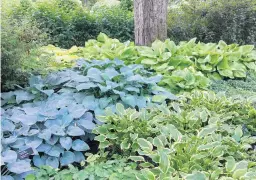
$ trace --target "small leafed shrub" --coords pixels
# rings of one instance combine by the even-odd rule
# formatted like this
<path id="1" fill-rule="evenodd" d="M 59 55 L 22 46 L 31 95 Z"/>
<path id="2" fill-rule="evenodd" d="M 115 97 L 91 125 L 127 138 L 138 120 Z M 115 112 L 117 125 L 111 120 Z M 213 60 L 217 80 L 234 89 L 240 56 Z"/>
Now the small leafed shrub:
<path id="1" fill-rule="evenodd" d="M 256 22 L 256 5 L 254 0 L 246 0 L 242 1 L 234 0 L 228 0 L 230 1 L 222 0 L 200 1 L 194 0 L 188 0 L 184 1 L 181 1 L 175 5 L 170 7 L 168 14 L 168 37 L 176 42 L 183 41 L 187 41 L 192 38 L 196 37 L 199 41 L 207 43 L 209 42 L 213 42 L 217 43 L 218 41 L 223 40 L 228 43 L 247 44 L 252 44 L 256 45 L 255 40 L 256 29 L 254 25 Z"/>

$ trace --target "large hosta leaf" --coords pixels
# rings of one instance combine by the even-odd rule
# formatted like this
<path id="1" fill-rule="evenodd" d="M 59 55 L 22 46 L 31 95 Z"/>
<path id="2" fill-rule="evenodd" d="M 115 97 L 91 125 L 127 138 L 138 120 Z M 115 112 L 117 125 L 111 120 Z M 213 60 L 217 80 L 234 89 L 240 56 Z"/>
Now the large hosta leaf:
<path id="1" fill-rule="evenodd" d="M 76 151 L 86 151 L 90 149 L 87 143 L 81 140 L 77 139 L 78 140 L 73 141 L 72 145 L 72 149 Z"/>
<path id="2" fill-rule="evenodd" d="M 73 136 L 80 136 L 85 135 L 84 131 L 80 128 L 76 126 L 69 126 L 67 132 L 68 135 Z"/>
<path id="3" fill-rule="evenodd" d="M 46 165 L 50 166 L 54 168 L 58 168 L 59 166 L 59 159 L 56 157 L 48 157 L 46 160 Z"/>
<path id="4" fill-rule="evenodd" d="M 61 136 L 60 141 L 61 146 L 67 150 L 69 150 L 72 146 L 72 139 L 69 137 L 62 137 Z"/>
<path id="5" fill-rule="evenodd" d="M 19 174 L 32 170 L 31 165 L 30 167 L 30 162 L 25 160 L 21 160 L 21 161 L 10 163 L 7 165 L 9 171 L 11 171 L 11 172 Z"/>
<path id="6" fill-rule="evenodd" d="M 66 166 L 74 162 L 75 160 L 75 154 L 73 152 L 68 151 L 64 152 L 64 153 L 60 159 L 60 162 L 61 166 Z"/>
<path id="7" fill-rule="evenodd" d="M 17 153 L 16 152 L 11 150 L 7 150 L 7 151 L 2 152 L 1 160 L 6 163 L 12 163 L 16 162 L 17 157 Z"/>

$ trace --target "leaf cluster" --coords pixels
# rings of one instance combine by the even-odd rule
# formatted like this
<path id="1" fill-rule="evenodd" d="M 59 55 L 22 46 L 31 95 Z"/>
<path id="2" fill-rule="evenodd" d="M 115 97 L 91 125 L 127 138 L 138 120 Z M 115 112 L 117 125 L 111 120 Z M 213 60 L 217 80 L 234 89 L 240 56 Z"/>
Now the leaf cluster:
<path id="1" fill-rule="evenodd" d="M 2 106 L 1 112 L 2 138 L 2 159 L 8 170 L 21 176 L 28 171 L 32 170 L 30 166 L 30 160 L 37 167 L 44 165 L 48 165 L 57 168 L 76 162 L 81 162 L 84 158 L 83 152 L 91 149 L 86 142 L 92 140 L 94 136 L 91 132 L 97 124 L 103 123 L 94 116 L 104 114 L 104 109 L 108 107 L 115 112 L 114 108 L 116 103 L 121 103 L 126 107 L 130 107 L 140 109 L 145 107 L 155 101 L 157 104 L 166 100 L 173 100 L 178 98 L 162 88 L 159 88 L 156 84 L 161 80 L 161 76 L 153 76 L 151 72 L 147 71 L 140 65 L 133 65 L 125 66 L 123 61 L 118 60 L 110 61 L 111 60 L 99 61 L 96 60 L 88 62 L 80 60 L 75 68 L 52 73 L 45 77 L 37 76 L 32 76 L 29 81 L 30 86 L 22 89 L 1 94 Z M 28 148 L 32 148 L 34 153 L 29 158 L 22 160 L 17 158 L 17 152 Z"/>

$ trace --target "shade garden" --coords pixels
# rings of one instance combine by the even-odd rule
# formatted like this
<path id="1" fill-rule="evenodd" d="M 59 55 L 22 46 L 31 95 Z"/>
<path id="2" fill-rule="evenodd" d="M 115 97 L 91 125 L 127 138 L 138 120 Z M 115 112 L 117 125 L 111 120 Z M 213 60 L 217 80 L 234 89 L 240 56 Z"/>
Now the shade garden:
<path id="1" fill-rule="evenodd" d="M 116 39 L 112 39 L 101 32 L 96 39 L 88 40 L 83 48 L 74 46 L 70 49 L 63 49 L 50 45 L 41 48 L 41 54 L 34 63 L 38 63 L 41 68 L 36 70 L 31 75 L 25 87 L 17 86 L 17 90 L 1 93 L 1 157 L 2 179 L 7 180 L 17 179 L 38 180 L 50 179 L 69 180 L 73 179 L 80 180 L 103 180 L 107 179 L 116 180 L 137 180 L 213 180 L 217 179 L 228 180 L 236 179 L 249 180 L 256 180 L 256 51 L 253 45 L 226 44 L 223 40 L 216 43 L 206 43 L 198 42 L 194 39 L 176 44 L 168 39 L 163 42 L 156 40 L 151 47 L 137 46 L 128 41 L 123 43 Z M 19 156 L 24 151 L 32 151 L 24 157 Z"/>

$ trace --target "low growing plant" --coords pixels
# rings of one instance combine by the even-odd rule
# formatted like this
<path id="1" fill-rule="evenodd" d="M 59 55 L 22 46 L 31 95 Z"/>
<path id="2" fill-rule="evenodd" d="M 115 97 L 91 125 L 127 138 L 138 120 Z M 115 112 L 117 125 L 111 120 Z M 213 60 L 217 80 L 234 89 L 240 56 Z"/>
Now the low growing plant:
<path id="1" fill-rule="evenodd" d="M 158 104 L 166 100 L 178 99 L 173 95 L 155 84 L 161 80 L 161 76 L 153 76 L 151 72 L 147 71 L 140 65 L 133 65 L 125 66 L 123 61 L 117 60 L 94 61 L 88 62 L 82 60 L 77 62 L 77 67 L 73 69 L 68 69 L 50 74 L 46 77 L 32 76 L 29 82 L 30 86 L 22 89 L 1 94 L 2 105 L 1 114 L 2 119 L 1 123 L 2 127 L 2 158 L 3 162 L 11 172 L 16 173 L 20 177 L 24 176 L 31 170 L 30 161 L 36 166 L 48 165 L 56 168 L 84 160 L 83 152 L 90 149 L 89 145 L 86 143 L 94 138 L 92 131 L 97 124 L 103 124 L 94 116 L 104 114 L 104 109 L 108 107 L 115 111 L 115 104 L 119 102 L 123 104 L 126 108 L 131 107 L 141 109 L 154 102 Z M 16 157 L 18 152 L 32 147 L 33 152 L 32 156 L 22 159 Z"/>

